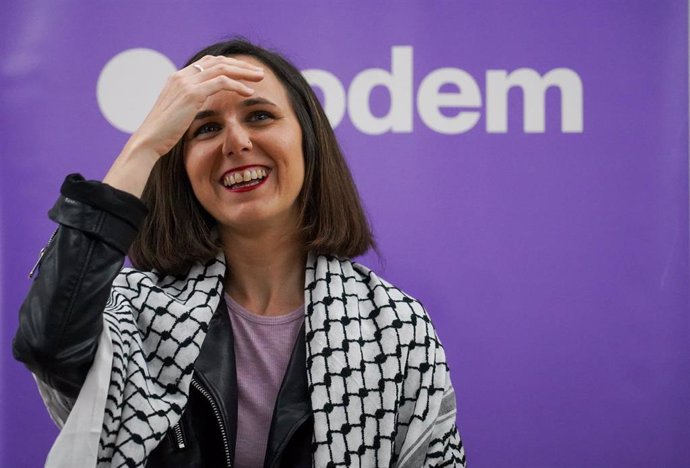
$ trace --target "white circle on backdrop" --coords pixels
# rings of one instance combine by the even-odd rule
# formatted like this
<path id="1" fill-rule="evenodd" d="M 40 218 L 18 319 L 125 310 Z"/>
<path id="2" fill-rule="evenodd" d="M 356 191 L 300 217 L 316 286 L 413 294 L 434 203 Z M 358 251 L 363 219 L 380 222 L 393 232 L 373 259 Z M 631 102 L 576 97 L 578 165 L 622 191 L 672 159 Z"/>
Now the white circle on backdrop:
<path id="1" fill-rule="evenodd" d="M 103 68 L 98 79 L 97 88 L 97 96 L 98 104 L 103 115 L 114 127 L 128 133 L 133 133 L 140 125 L 150 110 L 169 76 L 176 71 L 176 67 L 168 57 L 156 50 L 144 48 L 132 48 L 124 51 L 114 56 Z"/>

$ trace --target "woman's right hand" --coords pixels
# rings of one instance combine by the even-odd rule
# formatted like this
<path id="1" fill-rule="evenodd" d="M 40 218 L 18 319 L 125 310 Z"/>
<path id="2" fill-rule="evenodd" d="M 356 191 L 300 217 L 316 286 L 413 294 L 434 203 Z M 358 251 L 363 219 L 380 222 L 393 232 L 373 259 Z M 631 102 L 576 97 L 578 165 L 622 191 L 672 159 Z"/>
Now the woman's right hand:
<path id="1" fill-rule="evenodd" d="M 170 76 L 151 110 L 139 128 L 131 137 L 103 180 L 107 184 L 140 197 L 154 164 L 174 146 L 185 133 L 208 97 L 222 91 L 232 91 L 244 96 L 251 96 L 255 91 L 241 81 L 260 81 L 263 77 L 263 70 L 249 63 L 231 57 L 219 56 L 205 56 L 193 64 L 178 71 Z"/>

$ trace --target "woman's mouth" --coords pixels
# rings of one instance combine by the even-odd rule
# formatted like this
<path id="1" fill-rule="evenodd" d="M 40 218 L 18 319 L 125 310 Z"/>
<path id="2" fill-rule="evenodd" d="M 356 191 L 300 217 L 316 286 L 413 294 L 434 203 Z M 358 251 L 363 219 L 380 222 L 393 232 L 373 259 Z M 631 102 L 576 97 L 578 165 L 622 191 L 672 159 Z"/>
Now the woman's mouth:
<path id="1" fill-rule="evenodd" d="M 236 192 L 243 192 L 255 189 L 264 183 L 267 179 L 271 169 L 259 166 L 244 166 L 228 172 L 222 178 L 223 185 L 231 191 Z"/>

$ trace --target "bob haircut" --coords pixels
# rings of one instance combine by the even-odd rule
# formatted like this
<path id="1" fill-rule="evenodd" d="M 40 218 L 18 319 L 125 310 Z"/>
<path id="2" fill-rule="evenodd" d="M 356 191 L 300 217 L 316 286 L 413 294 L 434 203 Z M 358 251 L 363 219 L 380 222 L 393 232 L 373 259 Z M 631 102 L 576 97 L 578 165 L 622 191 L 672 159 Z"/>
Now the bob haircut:
<path id="1" fill-rule="evenodd" d="M 252 56 L 270 68 L 286 90 L 302 131 L 302 148 L 305 161 L 305 177 L 303 186 L 297 199 L 304 250 L 339 257 L 354 257 L 376 247 L 370 225 L 365 214 L 356 188 L 331 126 L 315 94 L 298 69 L 277 53 L 257 46 L 242 38 L 238 38 L 208 46 L 191 57 L 185 67 L 207 55 L 226 56 L 243 55 Z M 183 275 L 194 263 L 205 263 L 215 257 L 222 247 L 214 231 L 216 222 L 200 204 L 194 194 L 183 163 L 184 143 L 183 137 L 153 168 L 142 195 L 142 200 L 150 212 L 128 253 L 134 267 L 145 270 L 154 269 L 164 274 Z"/>

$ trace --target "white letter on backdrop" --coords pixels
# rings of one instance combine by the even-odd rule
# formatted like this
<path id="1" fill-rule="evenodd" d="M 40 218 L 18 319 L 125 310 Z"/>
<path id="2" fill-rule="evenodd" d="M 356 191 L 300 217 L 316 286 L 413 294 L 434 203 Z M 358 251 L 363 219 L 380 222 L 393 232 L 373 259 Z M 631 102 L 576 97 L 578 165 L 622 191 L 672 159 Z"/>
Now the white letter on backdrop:
<path id="1" fill-rule="evenodd" d="M 545 94 L 547 89 L 552 86 L 558 87 L 561 95 L 561 130 L 565 133 L 581 133 L 583 129 L 583 99 L 582 82 L 579 76 L 575 71 L 565 68 L 559 68 L 550 71 L 542 77 L 533 69 L 521 68 L 509 74 L 504 70 L 488 70 L 486 74 L 486 128 L 489 133 L 506 133 L 508 124 L 507 108 L 508 98 L 508 91 L 515 86 L 522 88 L 523 94 L 523 124 L 525 133 L 545 133 Z"/>
<path id="2" fill-rule="evenodd" d="M 323 107 L 331 125 L 334 129 L 340 123 L 345 113 L 346 100 L 345 89 L 337 77 L 328 71 L 317 69 L 309 69 L 301 72 L 308 83 L 313 87 L 318 87 L 322 90 L 324 97 Z"/>
<path id="3" fill-rule="evenodd" d="M 364 133 L 376 135 L 391 131 L 395 133 L 411 132 L 413 124 L 413 52 L 412 46 L 393 46 L 391 56 L 391 72 L 381 69 L 366 69 L 356 75 L 349 87 L 348 105 L 350 118 L 355 127 Z M 390 95 L 390 109 L 384 117 L 376 117 L 371 112 L 369 102 L 371 91 L 376 86 L 382 86 L 387 87 Z"/>
<path id="4" fill-rule="evenodd" d="M 439 107 L 462 107 L 477 108 L 481 106 L 481 95 L 479 87 L 473 77 L 463 70 L 455 68 L 440 68 L 432 72 L 424 78 L 419 88 L 417 98 L 417 105 L 420 116 L 427 126 L 440 133 L 447 134 L 458 134 L 466 132 L 475 126 L 480 117 L 480 112 L 472 111 L 460 111 L 455 117 L 447 117 L 440 112 Z M 459 91 L 454 93 L 443 93 L 439 91 L 446 82 L 458 86 Z"/>

